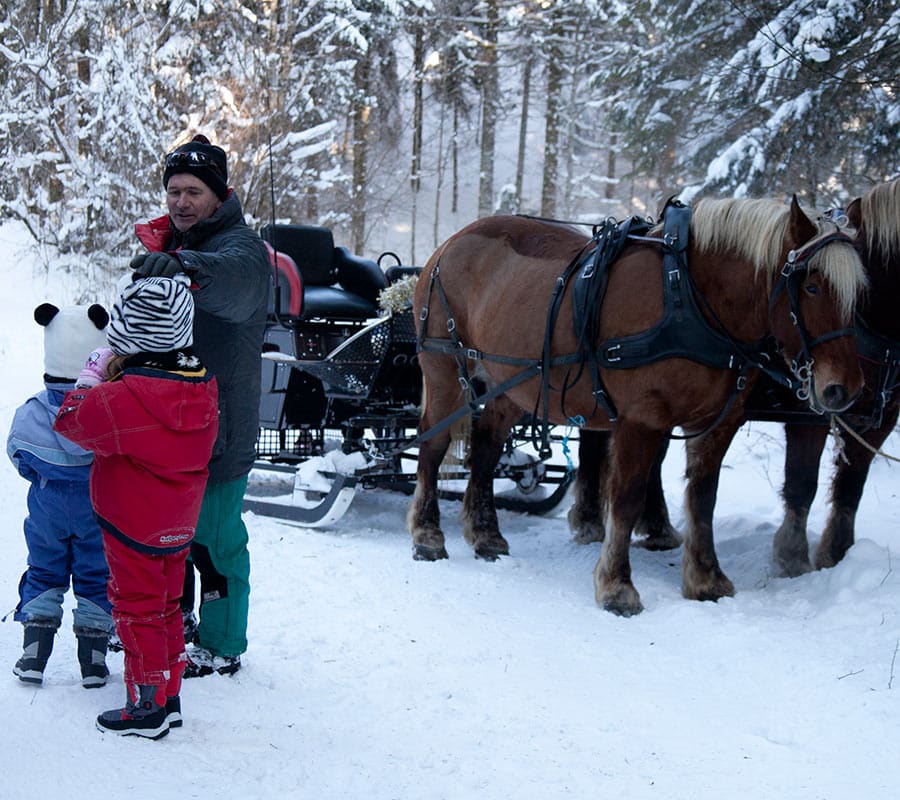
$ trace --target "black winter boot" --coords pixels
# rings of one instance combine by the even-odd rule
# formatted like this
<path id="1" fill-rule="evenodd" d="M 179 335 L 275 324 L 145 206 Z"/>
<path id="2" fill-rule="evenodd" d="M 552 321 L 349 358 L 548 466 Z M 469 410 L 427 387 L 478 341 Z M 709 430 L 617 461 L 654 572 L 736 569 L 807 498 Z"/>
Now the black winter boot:
<path id="1" fill-rule="evenodd" d="M 166 706 L 165 704 L 166 718 L 170 728 L 182 727 L 183 723 L 183 718 L 181 712 L 180 695 L 166 697 Z"/>
<path id="2" fill-rule="evenodd" d="M 43 673 L 52 651 L 57 625 L 28 622 L 24 626 L 23 653 L 14 666 L 13 672 L 22 682 L 40 686 L 43 681 Z"/>
<path id="3" fill-rule="evenodd" d="M 96 629 L 75 627 L 78 646 L 77 652 L 82 676 L 82 684 L 84 688 L 99 688 L 106 684 L 109 673 L 105 660 L 109 638 L 108 632 Z"/>
<path id="4" fill-rule="evenodd" d="M 137 701 L 128 700 L 125 707 L 104 712 L 97 717 L 96 724 L 98 729 L 103 732 L 112 732 L 118 735 L 135 735 L 156 740 L 168 734 L 170 725 L 168 720 L 166 707 L 157 703 L 155 699 L 158 691 L 157 686 L 137 685 Z"/>
<path id="5" fill-rule="evenodd" d="M 186 644 L 191 644 L 196 643 L 197 639 L 198 625 L 198 621 L 193 611 L 183 611 L 182 614 L 184 634 L 184 639 Z"/>

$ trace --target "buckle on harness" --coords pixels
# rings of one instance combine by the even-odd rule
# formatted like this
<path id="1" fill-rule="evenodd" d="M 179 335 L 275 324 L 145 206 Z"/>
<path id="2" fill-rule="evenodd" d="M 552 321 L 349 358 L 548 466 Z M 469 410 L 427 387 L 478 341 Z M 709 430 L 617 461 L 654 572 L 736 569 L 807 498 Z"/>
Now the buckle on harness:
<path id="1" fill-rule="evenodd" d="M 472 360 L 479 360 L 481 357 L 481 353 L 477 349 L 471 348 L 466 348 L 466 358 Z"/>
<path id="2" fill-rule="evenodd" d="M 621 345 L 614 345 L 606 349 L 605 353 L 607 361 L 614 363 L 622 360 L 622 356 L 618 354 L 621 349 Z"/>

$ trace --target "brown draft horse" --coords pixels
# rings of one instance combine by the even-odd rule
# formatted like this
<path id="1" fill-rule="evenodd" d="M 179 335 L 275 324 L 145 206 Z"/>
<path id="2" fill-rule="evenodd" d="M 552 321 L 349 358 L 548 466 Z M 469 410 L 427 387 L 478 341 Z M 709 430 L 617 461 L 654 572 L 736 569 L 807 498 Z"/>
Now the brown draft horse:
<path id="1" fill-rule="evenodd" d="M 870 283 L 857 308 L 858 348 L 866 386 L 858 399 L 841 416 L 871 448 L 845 433 L 843 451 L 837 454 L 831 486 L 829 514 L 812 564 L 807 536 L 807 520 L 816 492 L 821 458 L 829 430 L 829 418 L 811 414 L 768 385 L 764 377 L 746 406 L 749 418 L 784 419 L 786 444 L 784 485 L 782 491 L 785 515 L 773 539 L 773 561 L 780 575 L 791 577 L 837 564 L 855 541 L 855 519 L 873 457 L 896 425 L 900 404 L 900 320 L 896 309 L 900 296 L 900 178 L 877 186 L 848 206 L 846 215 L 855 232 L 855 242 Z M 608 435 L 589 431 L 579 443 L 580 463 L 569 520 L 579 542 L 603 540 L 601 489 L 607 469 Z M 654 549 L 668 549 L 680 543 L 669 519 L 659 474 L 664 449 L 649 478 L 645 508 L 636 529 L 646 537 L 641 544 Z"/>
<path id="2" fill-rule="evenodd" d="M 820 464 L 829 430 L 829 418 L 809 412 L 762 379 L 747 405 L 747 417 L 785 421 L 785 460 L 783 489 L 784 518 L 773 539 L 772 560 L 780 576 L 791 577 L 837 564 L 854 543 L 856 515 L 874 454 L 895 427 L 900 409 L 900 315 L 896 314 L 900 294 L 900 178 L 875 187 L 849 205 L 845 214 L 855 231 L 855 245 L 868 275 L 869 287 L 860 299 L 857 311 L 858 343 L 865 387 L 858 400 L 840 416 L 869 444 L 868 448 L 851 435 L 843 434 L 843 453 L 836 454 L 829 513 L 813 563 L 810 559 L 806 529 L 809 512 L 816 494 Z M 579 468 L 574 487 L 575 501 L 569 511 L 569 522 L 579 543 L 604 540 L 602 492 L 608 469 L 609 436 L 603 432 L 585 431 L 579 444 Z M 660 474 L 665 444 L 651 470 L 644 509 L 634 531 L 645 536 L 640 544 L 651 549 L 668 549 L 679 546 L 678 536 L 669 519 Z"/>
<path id="3" fill-rule="evenodd" d="M 460 389 L 463 362 L 471 372 L 471 384 L 505 391 L 487 401 L 473 420 L 469 445 L 470 477 L 462 506 L 464 536 L 482 559 L 508 554 L 508 544 L 499 531 L 493 496 L 493 471 L 511 426 L 541 402 L 542 378 L 537 374 L 515 385 L 516 360 L 541 360 L 546 335 L 555 363 L 577 350 L 570 285 L 563 291 L 556 325 L 547 331 L 547 308 L 564 271 L 589 244 L 583 235 L 566 226 L 522 217 L 497 216 L 478 220 L 449 238 L 430 259 L 417 286 L 413 305 L 421 338 L 453 338 L 456 355 L 424 347 L 419 356 L 424 386 L 420 432 L 430 431 L 467 401 Z M 688 262 L 695 291 L 705 299 L 703 314 L 743 344 L 772 336 L 789 364 L 814 336 L 814 361 L 809 372 L 814 400 L 831 411 L 845 408 L 863 386 L 854 340 L 844 329 L 866 280 L 857 254 L 845 241 L 826 241 L 830 234 L 807 217 L 794 199 L 789 208 L 773 200 L 720 200 L 699 202 L 691 217 Z M 643 606 L 631 580 L 629 556 L 630 535 L 643 507 L 648 477 L 662 440 L 676 425 L 687 432 L 709 431 L 692 442 L 689 463 L 688 531 L 683 562 L 683 592 L 688 598 L 713 599 L 733 594 L 733 586 L 718 565 L 712 538 L 712 515 L 721 460 L 743 417 L 741 397 L 735 395 L 733 370 L 710 367 L 686 358 L 667 358 L 629 370 L 601 369 L 602 380 L 619 415 L 614 425 L 595 399 L 590 378 L 583 377 L 570 386 L 572 366 L 558 365 L 549 370 L 549 422 L 562 425 L 573 415 L 583 415 L 590 430 L 612 430 L 608 535 L 594 573 L 595 598 L 604 609 L 626 616 L 640 612 Z M 661 232 L 654 230 L 647 239 L 629 240 L 609 272 L 597 343 L 647 330 L 661 318 L 663 286 Z M 443 428 L 419 445 L 417 487 L 407 517 L 417 560 L 447 558 L 438 505 L 438 468 L 451 440 L 447 429 Z M 807 262 L 794 300 L 773 289 L 790 252 L 816 253 Z"/>

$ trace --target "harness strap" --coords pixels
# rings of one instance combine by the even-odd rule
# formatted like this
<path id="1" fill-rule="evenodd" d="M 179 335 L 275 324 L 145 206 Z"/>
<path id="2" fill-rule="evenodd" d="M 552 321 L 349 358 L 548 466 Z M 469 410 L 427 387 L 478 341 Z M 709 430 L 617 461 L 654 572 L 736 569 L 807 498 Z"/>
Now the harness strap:
<path id="1" fill-rule="evenodd" d="M 864 319 L 857 315 L 855 328 L 857 340 L 857 347 L 860 359 L 879 366 L 879 379 L 877 385 L 872 387 L 874 398 L 874 406 L 864 429 L 881 427 L 885 410 L 890 403 L 900 383 L 900 343 L 874 332 Z M 845 417 L 852 416 L 845 413 Z"/>

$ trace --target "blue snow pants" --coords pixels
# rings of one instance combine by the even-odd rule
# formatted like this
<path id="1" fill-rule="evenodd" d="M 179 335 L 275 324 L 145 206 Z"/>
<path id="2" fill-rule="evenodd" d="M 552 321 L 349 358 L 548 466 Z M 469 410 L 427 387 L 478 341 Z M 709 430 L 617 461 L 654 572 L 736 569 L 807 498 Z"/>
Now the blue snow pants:
<path id="1" fill-rule="evenodd" d="M 76 601 L 73 613 L 75 629 L 112 630 L 111 605 L 107 596 L 108 567 L 104 556 L 101 531 L 94 517 L 87 481 L 46 480 L 30 486 L 27 499 L 29 513 L 24 522 L 24 531 L 28 552 L 28 566 L 19 583 L 19 600 L 14 619 L 24 623 L 40 620 L 43 624 L 61 623 L 63 597 L 71 582 Z"/>

